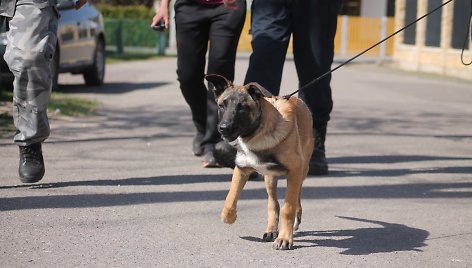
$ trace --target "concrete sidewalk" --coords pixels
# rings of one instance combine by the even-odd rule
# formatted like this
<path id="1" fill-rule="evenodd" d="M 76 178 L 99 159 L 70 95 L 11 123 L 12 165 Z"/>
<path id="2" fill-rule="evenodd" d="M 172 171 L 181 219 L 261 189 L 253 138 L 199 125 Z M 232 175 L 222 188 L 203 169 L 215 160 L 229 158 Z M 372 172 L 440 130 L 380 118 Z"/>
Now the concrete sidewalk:
<path id="1" fill-rule="evenodd" d="M 18 151 L 9 138 L 0 138 L 0 267 L 164 267 L 472 267 L 472 85 L 468 82 L 402 72 L 367 64 L 350 64 L 336 71 L 333 78 L 333 96 L 335 104 L 328 130 L 327 150 L 331 173 L 327 176 L 306 178 L 303 191 L 303 221 L 295 240 L 295 249 L 291 251 L 273 251 L 270 244 L 260 242 L 266 224 L 266 196 L 263 181 L 249 181 L 242 194 L 236 224 L 229 225 L 222 224 L 218 217 L 229 186 L 231 169 L 203 169 L 200 158 L 192 156 L 190 148 L 193 132 L 189 111 L 179 91 L 175 73 L 176 59 L 171 57 L 164 59 L 107 65 L 106 86 L 98 88 L 83 87 L 81 77 L 62 75 L 60 79 L 62 93 L 97 99 L 104 104 L 96 116 L 85 118 L 51 118 L 52 134 L 44 146 L 46 176 L 39 184 L 21 185 L 17 177 Z M 297 80 L 293 62 L 288 59 L 284 73 L 282 94 L 288 93 L 297 88 Z M 237 60 L 236 83 L 241 83 L 248 63 L 246 57 Z M 283 199 L 285 183 L 282 179 L 280 195 Z"/>

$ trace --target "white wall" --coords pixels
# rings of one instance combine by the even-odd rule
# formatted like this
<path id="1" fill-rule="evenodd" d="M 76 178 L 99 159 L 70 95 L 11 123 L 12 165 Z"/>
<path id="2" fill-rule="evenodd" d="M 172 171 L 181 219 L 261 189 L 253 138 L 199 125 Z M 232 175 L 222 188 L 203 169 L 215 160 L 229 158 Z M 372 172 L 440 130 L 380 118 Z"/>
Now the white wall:
<path id="1" fill-rule="evenodd" d="M 361 14 L 359 14 L 363 17 L 379 17 L 386 16 L 387 10 L 387 0 L 362 0 L 361 5 Z"/>

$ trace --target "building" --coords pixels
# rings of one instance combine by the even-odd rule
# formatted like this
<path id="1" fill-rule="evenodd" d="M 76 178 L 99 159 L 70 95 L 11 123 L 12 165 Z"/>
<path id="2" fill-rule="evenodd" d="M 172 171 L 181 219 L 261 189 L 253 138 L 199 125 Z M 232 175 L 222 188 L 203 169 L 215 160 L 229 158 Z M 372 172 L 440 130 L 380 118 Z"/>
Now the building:
<path id="1" fill-rule="evenodd" d="M 415 24 L 398 34 L 395 38 L 394 44 L 393 61 L 395 66 L 403 70 L 424 72 L 437 74 L 469 80 L 472 80 L 472 65 L 467 66 L 462 63 L 471 63 L 472 59 L 470 27 L 471 5 L 471 0 L 454 0 L 424 19 Z M 444 3 L 448 1 L 445 0 L 397 0 L 395 10 L 395 28 L 399 29 Z"/>

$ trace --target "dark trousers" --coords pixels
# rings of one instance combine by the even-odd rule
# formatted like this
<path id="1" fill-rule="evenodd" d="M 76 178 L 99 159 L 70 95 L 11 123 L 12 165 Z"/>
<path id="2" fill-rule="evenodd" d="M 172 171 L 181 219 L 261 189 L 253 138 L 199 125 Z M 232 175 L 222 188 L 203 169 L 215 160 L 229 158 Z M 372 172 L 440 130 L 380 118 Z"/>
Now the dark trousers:
<path id="1" fill-rule="evenodd" d="M 202 145 L 213 144 L 220 140 L 220 136 L 217 131 L 218 116 L 216 103 L 213 93 L 208 91 L 204 83 L 206 56 L 208 50 L 208 59 L 207 74 L 221 74 L 230 80 L 234 80 L 236 49 L 245 19 L 246 10 L 245 1 L 239 0 L 240 9 L 234 11 L 230 10 L 221 5 L 209 5 L 199 4 L 191 0 L 177 0 L 174 6 L 175 10 L 177 49 L 177 74 L 183 96 L 190 107 L 193 121 L 199 133 L 204 135 Z"/>
<path id="2" fill-rule="evenodd" d="M 337 16 L 342 0 L 254 0 L 252 6 L 252 15 L 251 26 L 253 51 L 250 58 L 249 68 L 246 74 L 245 83 L 252 82 L 257 82 L 270 91 L 275 95 L 279 95 L 284 62 L 291 34 L 293 34 L 293 52 L 300 88 L 331 69 L 334 55 L 334 37 L 336 32 Z M 328 122 L 333 106 L 330 83 L 331 75 L 329 75 L 317 83 L 300 92 L 300 97 L 305 101 L 312 112 L 315 125 Z"/>

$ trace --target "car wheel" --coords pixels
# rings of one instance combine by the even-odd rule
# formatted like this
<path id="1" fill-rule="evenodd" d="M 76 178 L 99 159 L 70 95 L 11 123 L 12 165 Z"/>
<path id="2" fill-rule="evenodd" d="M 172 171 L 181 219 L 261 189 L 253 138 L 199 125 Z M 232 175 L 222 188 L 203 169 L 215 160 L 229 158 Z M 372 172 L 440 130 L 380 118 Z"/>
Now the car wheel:
<path id="1" fill-rule="evenodd" d="M 94 58 L 94 62 L 92 66 L 86 69 L 83 73 L 83 75 L 86 85 L 99 85 L 103 84 L 105 71 L 105 46 L 104 42 L 100 39 L 99 38 L 95 51 Z"/>
<path id="2" fill-rule="evenodd" d="M 51 61 L 51 65 L 52 83 L 52 90 L 54 91 L 58 89 L 58 85 L 59 69 L 59 60 L 60 54 L 59 49 L 57 46 L 53 57 Z"/>

